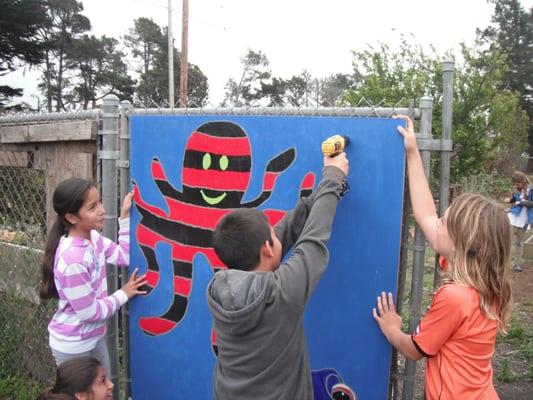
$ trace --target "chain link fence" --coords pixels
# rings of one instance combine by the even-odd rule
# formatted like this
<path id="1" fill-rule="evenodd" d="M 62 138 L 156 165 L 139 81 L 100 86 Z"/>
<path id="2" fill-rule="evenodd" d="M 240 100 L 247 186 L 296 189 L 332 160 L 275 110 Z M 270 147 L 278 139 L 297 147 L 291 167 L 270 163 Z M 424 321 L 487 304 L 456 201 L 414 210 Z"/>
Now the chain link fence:
<path id="1" fill-rule="evenodd" d="M 29 143 L 20 151 L 0 144 L 0 251 L 0 282 L 18 282 L 18 285 L 0 286 L 1 307 L 22 311 L 10 313 L 10 327 L 16 326 L 20 337 L 12 344 L 13 350 L 5 349 L 5 356 L 0 354 L 0 366 L 8 368 L 11 363 L 2 363 L 2 357 L 9 361 L 16 354 L 20 354 L 20 363 L 10 369 L 15 373 L 25 373 L 44 384 L 52 381 L 54 368 L 50 355 L 44 350 L 37 353 L 38 362 L 29 354 L 37 348 L 47 350 L 46 340 L 47 334 L 45 325 L 49 320 L 55 307 L 54 303 L 34 307 L 39 301 L 36 295 L 39 278 L 40 251 L 33 250 L 43 248 L 46 233 L 51 197 L 50 184 L 53 188 L 58 182 L 49 178 L 54 172 L 54 157 L 65 157 L 58 151 L 46 151 L 44 167 L 42 161 L 36 162 L 32 148 L 41 146 Z M 243 107 L 227 108 L 206 106 L 199 108 L 169 109 L 159 105 L 154 108 L 146 108 L 141 104 L 135 104 L 135 108 L 123 101 L 121 107 L 124 122 L 119 123 L 121 134 L 127 130 L 129 115 L 230 115 L 315 116 L 377 118 L 389 118 L 395 114 L 408 114 L 417 119 L 421 119 L 421 109 L 415 107 L 414 100 L 404 99 L 394 104 L 382 102 L 374 104 L 366 99 L 361 99 L 356 107 L 303 107 L 297 108 L 277 107 Z M 51 132 L 67 122 L 84 120 L 95 121 L 106 134 L 108 129 L 98 123 L 107 115 L 100 110 L 30 115 L 15 114 L 0 117 L 0 129 L 5 126 L 21 127 L 34 124 L 50 125 Z M 101 147 L 102 136 L 91 139 L 94 146 L 94 180 L 99 184 L 107 172 L 101 166 L 105 153 Z M 406 251 L 409 238 L 409 228 L 404 227 L 400 270 L 399 297 L 403 299 L 407 262 Z M 397 383 L 405 379 L 394 356 L 392 372 L 392 398 L 399 398 Z M 414 371 L 410 371 L 406 380 L 411 382 L 415 381 Z M 408 390 L 404 399 L 412 397 L 412 390 Z M 33 294 L 21 295 L 28 288 Z M 65 136 L 57 135 L 57 141 L 61 140 Z M 129 375 L 120 379 L 129 381 Z M 121 162 L 125 161 L 125 156 L 121 155 Z M 406 208 L 405 221 L 409 212 Z M 415 291 L 422 291 L 421 285 Z M 21 306 L 21 296 L 25 307 Z M 128 168 L 122 163 L 121 168 Z M 112 215 L 115 210 L 108 210 Z M 0 336 L 5 330 L 0 329 Z"/>
<path id="2" fill-rule="evenodd" d="M 0 151 L 0 241 L 15 244 L 28 246 L 34 248 L 42 248 L 46 232 L 46 194 L 45 171 L 33 168 L 33 160 L 29 154 L 9 151 Z"/>

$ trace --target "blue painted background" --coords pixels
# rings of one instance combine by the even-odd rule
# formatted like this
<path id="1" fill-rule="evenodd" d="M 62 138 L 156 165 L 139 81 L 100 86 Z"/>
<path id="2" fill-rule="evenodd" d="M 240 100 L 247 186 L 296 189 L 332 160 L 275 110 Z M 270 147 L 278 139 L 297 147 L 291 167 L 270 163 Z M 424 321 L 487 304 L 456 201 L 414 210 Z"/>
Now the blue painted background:
<path id="1" fill-rule="evenodd" d="M 271 198 L 259 208 L 287 210 L 296 204 L 300 183 L 307 171 L 314 171 L 318 182 L 322 166 L 321 141 L 336 133 L 349 135 L 351 140 L 347 153 L 350 163 L 349 183 L 352 189 L 339 204 L 329 247 L 331 255 L 330 264 L 307 309 L 305 320 L 312 369 L 333 368 L 341 374 L 347 384 L 364 400 L 386 399 L 389 380 L 391 349 L 370 314 L 378 293 L 383 290 L 396 292 L 397 268 L 399 258 L 404 174 L 404 155 L 401 137 L 396 131 L 398 120 L 324 117 L 214 116 L 132 116 L 131 121 L 131 177 L 138 185 L 145 202 L 167 211 L 166 204 L 151 177 L 150 162 L 155 155 L 159 158 L 171 184 L 181 191 L 181 175 L 185 145 L 190 133 L 207 121 L 231 121 L 241 126 L 250 138 L 252 153 L 252 179 L 242 202 L 254 199 L 261 191 L 264 171 L 269 160 L 290 147 L 296 148 L 296 160 L 278 179 Z M 172 266 L 169 245 L 161 243 L 156 250 L 161 273 L 159 286 L 146 298 L 135 298 L 130 304 L 130 323 L 132 394 L 135 400 L 162 399 L 211 399 L 212 373 L 215 359 L 210 349 L 211 320 L 205 296 L 205 287 L 213 274 L 205 256 L 198 254 L 194 260 L 192 289 L 187 313 L 179 325 L 168 334 L 154 337 L 144 334 L 138 327 L 139 317 L 158 315 L 167 309 L 172 298 Z M 138 212 L 132 207 L 131 269 L 138 266 L 141 272 L 146 271 L 146 262 L 139 248 L 134 234 L 139 218 Z"/>

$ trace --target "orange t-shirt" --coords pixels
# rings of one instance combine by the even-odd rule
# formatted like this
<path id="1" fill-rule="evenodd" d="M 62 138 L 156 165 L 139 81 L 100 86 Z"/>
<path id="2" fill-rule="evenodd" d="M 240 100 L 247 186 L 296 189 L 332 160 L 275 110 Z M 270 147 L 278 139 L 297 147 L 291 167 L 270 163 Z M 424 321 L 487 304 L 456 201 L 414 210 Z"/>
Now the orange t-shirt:
<path id="1" fill-rule="evenodd" d="M 478 292 L 474 288 L 460 286 L 456 284 L 450 283 L 440 287 L 434 296 L 430 309 L 420 323 L 412 337 L 413 342 L 422 355 L 427 356 L 426 375 L 426 395 L 428 400 L 452 400 L 499 399 L 492 382 L 493 372 L 491 359 L 494 353 L 496 336 L 498 328 L 497 321 L 487 318 L 480 309 Z"/>

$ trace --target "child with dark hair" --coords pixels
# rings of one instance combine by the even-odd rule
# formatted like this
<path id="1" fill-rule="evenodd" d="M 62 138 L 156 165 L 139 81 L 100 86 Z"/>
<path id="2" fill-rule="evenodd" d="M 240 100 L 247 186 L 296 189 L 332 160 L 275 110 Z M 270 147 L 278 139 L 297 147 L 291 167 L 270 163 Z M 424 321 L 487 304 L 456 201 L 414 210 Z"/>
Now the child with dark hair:
<path id="1" fill-rule="evenodd" d="M 511 180 L 514 187 L 514 191 L 509 200 L 511 207 L 508 213 L 509 219 L 512 229 L 512 263 L 514 271 L 519 272 L 523 270 L 523 262 L 522 255 L 525 238 L 525 234 L 530 224 L 533 223 L 533 188 L 529 187 L 529 181 L 524 173 L 517 171 L 513 173 Z"/>
<path id="2" fill-rule="evenodd" d="M 38 395 L 37 400 L 113 400 L 113 395 L 112 390 L 114 385 L 107 376 L 99 360 L 93 357 L 79 357 L 64 362 L 57 368 L 55 385 L 46 388 Z"/>
<path id="3" fill-rule="evenodd" d="M 43 300 L 54 298 L 58 299 L 58 309 L 48 327 L 49 333 L 49 344 L 57 365 L 67 360 L 81 356 L 93 356 L 99 359 L 107 373 L 110 373 L 109 357 L 104 338 L 106 320 L 112 317 L 122 305 L 135 295 L 143 293 L 139 288 L 146 283 L 144 276 L 136 277 L 136 269 L 122 288 L 111 294 L 107 293 L 106 263 L 127 267 L 129 263 L 129 215 L 131 206 L 132 192 L 125 196 L 119 220 L 119 245 L 98 233 L 103 227 L 105 211 L 98 191 L 92 182 L 82 179 L 72 178 L 61 182 L 53 193 L 53 206 L 58 218 L 50 230 L 41 266 L 42 276 L 40 295 Z"/>
<path id="4" fill-rule="evenodd" d="M 348 160 L 343 153 L 333 158 L 324 158 L 323 178 L 315 192 L 308 197 L 300 199 L 295 208 L 273 229 L 265 215 L 257 209 L 239 209 L 227 215 L 218 223 L 213 236 L 213 246 L 220 259 L 227 265 L 229 269 L 217 272 L 209 283 L 207 291 L 208 305 L 213 316 L 215 330 L 217 334 L 218 357 L 214 373 L 214 398 L 219 399 L 308 399 L 313 397 L 311 374 L 303 323 L 303 317 L 306 305 L 328 264 L 329 256 L 327 246 L 338 201 L 344 190 L 342 183 L 348 172 Z M 281 264 L 283 258 L 292 247 L 292 255 Z"/>

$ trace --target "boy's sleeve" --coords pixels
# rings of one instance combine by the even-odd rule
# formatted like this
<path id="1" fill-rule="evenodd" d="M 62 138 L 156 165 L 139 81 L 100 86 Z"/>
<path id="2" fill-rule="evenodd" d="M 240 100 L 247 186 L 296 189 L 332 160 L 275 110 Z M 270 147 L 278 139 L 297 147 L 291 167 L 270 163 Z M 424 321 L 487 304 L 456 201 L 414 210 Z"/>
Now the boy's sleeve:
<path id="1" fill-rule="evenodd" d="M 308 197 L 299 199 L 297 204 L 294 209 L 288 212 L 284 217 L 274 228 L 276 235 L 280 241 L 282 246 L 282 259 L 292 247 L 300 235 L 304 226 L 312 206 L 314 197 L 314 193 Z"/>
<path id="2" fill-rule="evenodd" d="M 466 319 L 465 306 L 469 299 L 464 295 L 464 291 L 456 288 L 452 285 L 444 285 L 436 292 L 429 310 L 422 319 L 416 330 L 412 335 L 412 341 L 419 352 L 426 357 L 432 357 L 436 355 L 442 346 Z"/>
<path id="3" fill-rule="evenodd" d="M 312 198 L 313 202 L 308 216 L 304 222 L 303 227 L 294 247 L 293 253 L 288 260 L 283 263 L 275 273 L 275 277 L 279 280 L 279 285 L 287 302 L 303 311 L 306 303 L 326 268 L 329 260 L 329 254 L 326 245 L 330 237 L 333 220 L 342 188 L 342 181 L 345 176 L 341 170 L 335 167 L 326 167 L 323 171 L 323 178 Z"/>

